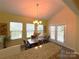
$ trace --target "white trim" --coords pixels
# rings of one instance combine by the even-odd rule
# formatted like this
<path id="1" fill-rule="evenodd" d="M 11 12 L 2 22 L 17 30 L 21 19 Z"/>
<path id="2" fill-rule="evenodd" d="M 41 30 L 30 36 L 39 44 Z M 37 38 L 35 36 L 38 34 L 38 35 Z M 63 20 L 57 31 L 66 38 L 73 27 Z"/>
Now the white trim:
<path id="1" fill-rule="evenodd" d="M 65 44 L 61 42 L 56 41 L 52 39 L 50 39 L 50 41 L 57 44 L 68 48 L 75 51 L 75 49 L 70 47 Z"/>
<path id="2" fill-rule="evenodd" d="M 75 54 L 79 55 L 79 51 L 78 53 L 75 49 L 68 46 L 63 43 L 55 41 L 56 40 L 51 39 L 48 41 L 50 41 L 57 44 L 68 48 L 74 51 L 74 55 Z"/>

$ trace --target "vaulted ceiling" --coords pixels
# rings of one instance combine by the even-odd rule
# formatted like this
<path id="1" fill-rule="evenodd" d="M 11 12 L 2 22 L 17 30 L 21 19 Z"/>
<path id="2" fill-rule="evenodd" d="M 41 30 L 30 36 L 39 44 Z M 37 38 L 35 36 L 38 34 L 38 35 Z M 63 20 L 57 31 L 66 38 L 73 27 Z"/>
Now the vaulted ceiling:
<path id="1" fill-rule="evenodd" d="M 73 1 L 78 9 L 79 9 L 79 0 L 73 0 Z"/>
<path id="2" fill-rule="evenodd" d="M 32 17 L 33 18 L 37 16 L 38 13 L 38 17 L 41 18 L 50 18 L 55 15 L 55 14 L 61 10 L 62 10 L 63 6 L 64 8 L 63 2 L 65 2 L 75 13 L 79 14 L 79 2 L 78 4 L 79 0 L 0 0 L 0 10 L 3 11 L 8 12 L 13 14 L 18 15 L 29 17 Z M 39 4 L 38 11 L 37 13 L 37 9 L 36 4 L 38 3 Z"/>
<path id="3" fill-rule="evenodd" d="M 3 12 L 4 11 L 18 15 L 30 17 L 36 17 L 37 13 L 38 13 L 38 16 L 40 18 L 49 18 L 55 14 L 56 13 L 63 8 L 62 0 L 0 0 L 1 8 L 0 8 Z M 39 5 L 38 10 L 38 12 L 37 11 L 37 6 L 36 8 L 37 1 Z"/>
<path id="4" fill-rule="evenodd" d="M 79 0 L 63 0 L 68 7 L 77 15 L 79 15 Z"/>

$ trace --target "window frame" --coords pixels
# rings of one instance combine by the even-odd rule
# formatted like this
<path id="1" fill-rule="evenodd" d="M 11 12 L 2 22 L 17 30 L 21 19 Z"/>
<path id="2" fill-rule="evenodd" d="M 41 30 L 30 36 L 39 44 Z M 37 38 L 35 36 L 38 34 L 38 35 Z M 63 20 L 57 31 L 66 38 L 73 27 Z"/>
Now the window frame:
<path id="1" fill-rule="evenodd" d="M 22 39 L 23 35 L 23 23 L 22 22 L 18 22 L 13 21 L 9 22 L 9 31 L 10 39 L 13 40 Z M 10 24 L 11 22 L 16 23 L 21 23 L 22 29 L 21 31 L 16 31 L 18 30 L 14 31 L 11 31 L 10 28 Z M 21 38 L 17 37 L 19 38 L 13 39 L 11 37 L 11 32 L 21 32 L 22 34 L 21 33 Z"/>
<path id="2" fill-rule="evenodd" d="M 25 27 L 26 33 L 26 38 L 30 38 L 31 37 L 27 37 L 27 31 L 28 33 L 27 28 L 27 24 L 33 24 L 34 25 L 34 29 L 33 32 L 35 29 L 35 24 L 31 23 L 26 23 L 25 26 L 26 24 L 26 29 Z"/>
<path id="3" fill-rule="evenodd" d="M 50 26 L 55 26 L 55 39 L 53 39 L 49 38 L 52 40 L 59 43 L 64 43 L 65 42 L 65 37 L 66 31 L 65 33 L 66 29 L 66 25 L 64 24 L 60 24 L 62 25 L 49 25 L 49 34 L 50 32 Z M 59 26 L 64 26 L 64 41 L 62 42 L 58 41 L 57 38 L 57 34 L 58 36 L 57 31 L 57 27 Z"/>
<path id="4" fill-rule="evenodd" d="M 41 30 L 43 34 L 44 32 L 44 25 L 42 24 L 38 24 L 43 26 L 43 30 Z M 37 29 L 38 33 L 40 30 L 39 30 L 37 25 Z"/>

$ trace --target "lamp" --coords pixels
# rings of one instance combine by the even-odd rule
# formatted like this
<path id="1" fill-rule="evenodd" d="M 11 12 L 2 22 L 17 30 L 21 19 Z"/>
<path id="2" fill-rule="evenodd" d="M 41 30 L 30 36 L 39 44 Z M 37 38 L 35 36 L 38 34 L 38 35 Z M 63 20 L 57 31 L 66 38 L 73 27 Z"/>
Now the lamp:
<path id="1" fill-rule="evenodd" d="M 37 15 L 34 21 L 33 20 L 33 24 L 42 24 L 42 21 L 38 20 L 38 11 L 39 3 L 36 4 L 37 10 Z"/>

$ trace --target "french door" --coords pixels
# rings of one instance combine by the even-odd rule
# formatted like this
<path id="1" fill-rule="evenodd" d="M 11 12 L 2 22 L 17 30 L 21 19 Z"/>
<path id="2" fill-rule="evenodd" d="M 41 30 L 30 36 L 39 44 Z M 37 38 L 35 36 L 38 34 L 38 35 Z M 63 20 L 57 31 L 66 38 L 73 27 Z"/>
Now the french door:
<path id="1" fill-rule="evenodd" d="M 50 36 L 51 39 L 56 41 L 64 43 L 65 35 L 65 25 L 55 25 L 53 26 L 52 24 L 49 28 Z"/>

